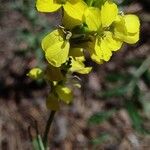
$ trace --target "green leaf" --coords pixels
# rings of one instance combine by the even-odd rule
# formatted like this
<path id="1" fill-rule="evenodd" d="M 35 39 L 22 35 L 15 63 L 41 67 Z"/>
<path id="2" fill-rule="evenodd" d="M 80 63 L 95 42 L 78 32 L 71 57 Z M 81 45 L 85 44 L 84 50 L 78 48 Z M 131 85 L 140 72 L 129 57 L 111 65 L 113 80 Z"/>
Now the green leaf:
<path id="1" fill-rule="evenodd" d="M 42 141 L 42 139 L 40 135 L 37 136 L 37 137 L 33 139 L 32 143 L 33 147 L 34 150 L 45 150 L 44 145 Z"/>
<path id="2" fill-rule="evenodd" d="M 116 97 L 120 97 L 125 95 L 127 91 L 126 86 L 124 87 L 118 87 L 114 89 L 112 89 L 98 93 L 99 94 L 96 94 L 97 97 L 102 98 L 109 98 Z"/>
<path id="3" fill-rule="evenodd" d="M 94 145 L 99 145 L 103 143 L 107 140 L 108 140 L 109 136 L 109 134 L 105 133 L 104 133 L 99 136 L 99 137 L 92 139 L 91 143 Z"/>
<path id="4" fill-rule="evenodd" d="M 138 110 L 134 104 L 135 103 L 131 100 L 126 100 L 126 104 L 125 102 L 126 108 L 130 117 L 131 118 L 133 127 L 139 132 L 144 133 L 145 131 L 142 126 L 143 119 L 142 118 L 138 111 Z"/>
<path id="5" fill-rule="evenodd" d="M 143 75 L 142 77 L 145 83 L 149 88 L 150 86 L 150 70 L 147 70 Z"/>
<path id="6" fill-rule="evenodd" d="M 119 72 L 112 72 L 108 74 L 107 73 L 106 80 L 110 82 L 114 82 L 123 81 L 121 82 L 126 83 L 130 81 L 132 76 L 126 73 L 127 74 L 123 74 Z"/>
<path id="7" fill-rule="evenodd" d="M 145 93 L 140 97 L 140 101 L 142 104 L 144 112 L 145 117 L 150 121 L 150 93 L 147 92 Z"/>
<path id="8" fill-rule="evenodd" d="M 102 123 L 107 120 L 112 116 L 115 111 L 116 110 L 109 110 L 111 111 L 107 111 L 99 112 L 93 115 L 88 119 L 88 123 L 91 124 L 98 124 Z"/>
<path id="9" fill-rule="evenodd" d="M 140 58 L 136 58 L 138 59 L 135 58 L 133 59 L 128 59 L 125 61 L 125 65 L 128 66 L 132 66 L 139 67 L 142 63 L 144 61 L 143 57 L 142 59 Z"/>

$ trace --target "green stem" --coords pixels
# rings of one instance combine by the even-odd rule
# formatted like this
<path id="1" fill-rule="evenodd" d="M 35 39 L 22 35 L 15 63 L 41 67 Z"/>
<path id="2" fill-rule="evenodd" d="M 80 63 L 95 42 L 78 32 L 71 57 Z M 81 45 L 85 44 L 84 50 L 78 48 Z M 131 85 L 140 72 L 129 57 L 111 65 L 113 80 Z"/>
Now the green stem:
<path id="1" fill-rule="evenodd" d="M 144 72 L 150 68 L 150 56 L 146 59 L 145 59 L 141 66 L 134 72 L 133 76 L 134 76 L 133 80 L 130 80 L 132 81 L 128 84 L 127 89 L 127 96 L 130 97 L 131 97 L 132 94 L 135 87 L 137 83 L 137 81 L 144 73 Z"/>
<path id="2" fill-rule="evenodd" d="M 54 116 L 56 112 L 57 111 L 51 111 L 49 118 L 46 125 L 44 134 L 43 139 L 43 141 L 45 149 L 47 148 L 48 138 L 48 136 L 52 122 L 54 118 Z"/>
<path id="3" fill-rule="evenodd" d="M 141 66 L 140 66 L 138 70 L 135 71 L 134 76 L 136 78 L 140 78 L 146 70 L 150 68 L 150 56 L 145 60 L 144 61 Z"/>
<path id="4" fill-rule="evenodd" d="M 92 5 L 94 1 L 95 0 L 87 0 L 87 4 L 90 6 L 92 6 Z"/>

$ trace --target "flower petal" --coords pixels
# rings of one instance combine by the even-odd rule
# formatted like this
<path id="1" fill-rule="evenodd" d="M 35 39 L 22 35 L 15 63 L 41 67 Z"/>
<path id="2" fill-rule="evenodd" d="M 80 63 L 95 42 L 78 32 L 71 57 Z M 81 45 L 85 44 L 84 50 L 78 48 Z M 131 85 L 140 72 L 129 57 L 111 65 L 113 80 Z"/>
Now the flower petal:
<path id="1" fill-rule="evenodd" d="M 83 19 L 83 16 L 85 8 L 87 7 L 86 3 L 80 0 L 79 0 L 75 2 L 69 1 L 71 2 L 67 1 L 65 5 L 64 3 L 64 9 L 68 16 L 69 16 L 80 21 L 84 20 Z"/>
<path id="2" fill-rule="evenodd" d="M 55 43 L 57 43 L 59 39 L 59 43 L 60 42 L 64 41 L 63 36 L 63 34 L 61 30 L 57 29 L 53 31 L 44 37 L 42 41 L 42 49 L 45 51 L 52 45 Z"/>
<path id="3" fill-rule="evenodd" d="M 66 41 L 62 42 L 55 43 L 50 47 L 48 48 L 45 54 L 45 56 L 48 62 L 52 65 L 56 67 L 60 67 L 63 63 L 65 63 L 68 58 L 69 51 L 70 45 L 68 41 L 64 42 Z"/>
<path id="4" fill-rule="evenodd" d="M 87 8 L 84 14 L 84 18 L 85 22 L 87 25 L 90 31 L 98 31 L 101 26 L 101 13 L 99 8 L 90 7 L 88 8 Z"/>
<path id="5" fill-rule="evenodd" d="M 94 53 L 91 54 L 91 59 L 98 64 L 103 64 L 103 60 L 100 59 L 99 56 L 98 56 Z"/>
<path id="6" fill-rule="evenodd" d="M 82 24 L 84 22 L 81 20 L 75 19 L 71 17 L 65 12 L 64 11 L 64 15 L 63 18 L 62 23 L 65 28 L 70 30 L 74 28 L 74 27 Z"/>
<path id="7" fill-rule="evenodd" d="M 53 12 L 57 10 L 61 7 L 61 4 L 57 4 L 57 3 L 53 1 L 55 0 L 37 0 L 36 5 L 38 11 L 41 12 Z"/>
<path id="8" fill-rule="evenodd" d="M 72 58 L 71 63 L 71 68 L 69 70 L 72 72 L 76 72 L 82 74 L 88 74 L 92 69 L 92 67 L 85 67 L 84 63 L 82 61 L 78 60 L 76 60 Z"/>
<path id="9" fill-rule="evenodd" d="M 114 33 L 115 37 L 127 43 L 133 44 L 137 42 L 139 40 L 139 36 L 140 24 L 138 17 L 134 15 L 126 15 L 124 16 L 119 16 L 119 20 L 117 20 L 114 24 Z"/>
<path id="10" fill-rule="evenodd" d="M 102 5 L 101 9 L 101 13 L 102 27 L 107 27 L 111 25 L 114 20 L 115 20 L 118 14 L 118 9 L 116 4 L 110 1 L 107 1 L 103 4 L 105 5 Z"/>
<path id="11" fill-rule="evenodd" d="M 84 52 L 83 54 L 83 49 L 81 48 L 71 48 L 69 54 L 69 56 L 71 56 L 76 60 L 85 61 Z"/>
<path id="12" fill-rule="evenodd" d="M 98 38 L 96 39 L 95 48 L 95 52 L 98 57 L 99 55 L 99 59 L 101 59 L 105 61 L 108 61 L 112 55 L 111 49 L 108 47 L 107 42 L 105 38 Z"/>
<path id="13" fill-rule="evenodd" d="M 140 27 L 140 23 L 139 18 L 135 15 L 127 14 L 129 15 L 125 15 L 124 18 L 125 22 L 125 26 L 127 30 L 128 33 L 135 33 L 139 32 Z"/>
<path id="14" fill-rule="evenodd" d="M 108 32 L 103 33 L 105 34 L 105 42 L 106 42 L 109 49 L 111 49 L 111 51 L 116 51 L 120 49 L 123 43 L 121 40 L 117 39 L 114 37 L 112 32 L 106 31 Z"/>
<path id="15" fill-rule="evenodd" d="M 61 65 L 61 64 L 65 63 L 68 57 L 70 45 L 68 41 L 64 40 L 63 37 L 64 36 L 61 30 L 57 29 L 58 30 L 55 30 L 46 36 L 42 41 L 42 47 L 45 52 L 45 56 L 48 62 L 55 67 L 60 67 Z"/>

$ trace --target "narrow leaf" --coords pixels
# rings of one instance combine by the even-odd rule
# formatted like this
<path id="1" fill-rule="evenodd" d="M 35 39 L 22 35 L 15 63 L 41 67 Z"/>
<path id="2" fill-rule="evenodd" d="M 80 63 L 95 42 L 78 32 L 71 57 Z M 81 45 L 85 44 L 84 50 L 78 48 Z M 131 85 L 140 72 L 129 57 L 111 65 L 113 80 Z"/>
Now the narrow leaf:
<path id="1" fill-rule="evenodd" d="M 39 134 L 35 139 L 34 138 L 32 142 L 33 148 L 35 150 L 45 150 L 42 140 L 41 136 Z"/>
<path id="2" fill-rule="evenodd" d="M 89 124 L 98 124 L 102 123 L 107 120 L 112 116 L 115 111 L 116 110 L 111 110 L 109 111 L 99 112 L 91 116 L 88 121 Z"/>

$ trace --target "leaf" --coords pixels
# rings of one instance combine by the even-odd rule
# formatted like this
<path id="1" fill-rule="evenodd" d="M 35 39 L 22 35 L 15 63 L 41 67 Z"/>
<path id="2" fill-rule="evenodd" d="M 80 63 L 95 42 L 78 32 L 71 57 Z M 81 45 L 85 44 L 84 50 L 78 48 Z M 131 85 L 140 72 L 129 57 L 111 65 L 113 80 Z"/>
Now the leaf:
<path id="1" fill-rule="evenodd" d="M 140 100 L 143 106 L 144 112 L 146 117 L 150 120 L 150 93 L 146 93 L 142 96 L 141 96 Z"/>
<path id="2" fill-rule="evenodd" d="M 88 119 L 88 123 L 91 124 L 98 124 L 102 123 L 107 120 L 112 116 L 115 111 L 116 110 L 109 110 L 111 111 L 107 111 L 99 112 L 93 115 Z"/>
<path id="3" fill-rule="evenodd" d="M 132 76 L 126 73 L 127 74 L 125 74 L 118 72 L 112 72 L 108 74 L 107 73 L 106 80 L 110 82 L 114 82 L 123 81 L 121 82 L 126 83 L 130 81 Z"/>
<path id="4" fill-rule="evenodd" d="M 108 140 L 109 136 L 109 134 L 105 133 L 104 133 L 99 136 L 99 137 L 92 139 L 91 143 L 94 145 L 99 145 L 103 143 L 107 140 Z"/>
<path id="5" fill-rule="evenodd" d="M 145 132 L 145 131 L 142 126 L 143 119 L 142 118 L 138 111 L 138 110 L 134 104 L 132 100 L 126 100 L 126 104 L 125 102 L 126 108 L 130 117 L 131 118 L 133 127 L 138 131 L 142 133 Z"/>
<path id="6" fill-rule="evenodd" d="M 136 58 L 132 59 L 128 59 L 125 61 L 125 65 L 128 66 L 132 66 L 139 67 L 142 63 L 144 60 L 143 58 Z"/>
<path id="7" fill-rule="evenodd" d="M 116 97 L 120 97 L 125 95 L 127 91 L 126 86 L 122 87 L 118 87 L 114 89 L 112 89 L 105 91 L 101 92 L 95 95 L 99 98 L 109 98 Z"/>
<path id="8" fill-rule="evenodd" d="M 149 88 L 150 86 L 150 70 L 147 70 L 143 75 L 142 77 L 145 83 Z"/>
<path id="9" fill-rule="evenodd" d="M 40 135 L 37 136 L 37 137 L 33 139 L 32 143 L 33 147 L 34 150 L 45 150 L 42 140 L 42 139 Z"/>

